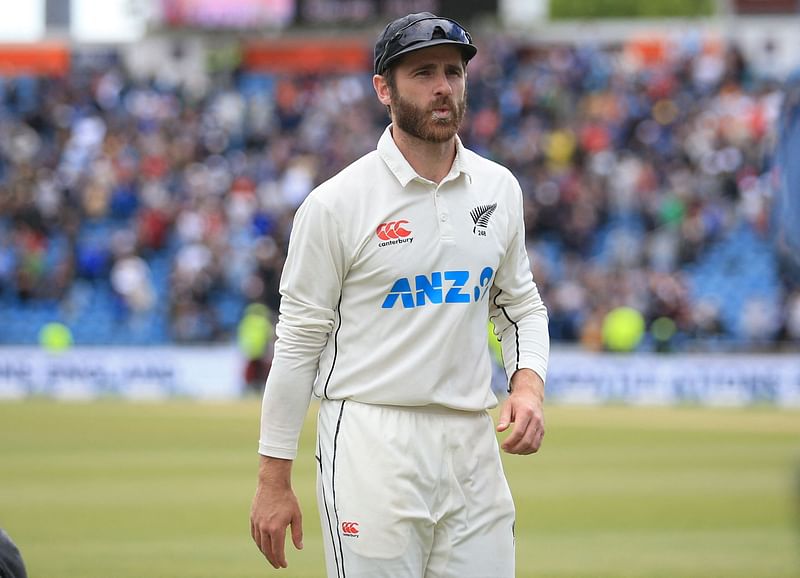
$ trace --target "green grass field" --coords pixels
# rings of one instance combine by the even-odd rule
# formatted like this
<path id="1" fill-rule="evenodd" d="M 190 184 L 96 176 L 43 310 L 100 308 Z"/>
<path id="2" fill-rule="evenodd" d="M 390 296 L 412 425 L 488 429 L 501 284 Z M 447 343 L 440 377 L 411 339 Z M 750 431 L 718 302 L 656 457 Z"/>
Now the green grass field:
<path id="1" fill-rule="evenodd" d="M 506 459 L 507 473 L 517 501 L 517 577 L 775 578 L 800 576 L 800 412 L 753 409 L 646 408 L 553 406 L 547 409 L 548 432 L 540 455 Z M 295 467 L 295 483 L 305 514 L 305 551 L 289 553 L 289 569 L 278 572 L 268 566 L 250 540 L 248 514 L 255 481 L 259 403 L 253 400 L 230 404 L 168 403 L 164 404 L 15 402 L 0 404 L 0 524 L 14 537 L 25 557 L 31 578 L 239 578 L 271 576 L 324 577 L 319 526 L 313 494 L 313 421 L 308 421 L 302 442 L 302 455 Z"/>

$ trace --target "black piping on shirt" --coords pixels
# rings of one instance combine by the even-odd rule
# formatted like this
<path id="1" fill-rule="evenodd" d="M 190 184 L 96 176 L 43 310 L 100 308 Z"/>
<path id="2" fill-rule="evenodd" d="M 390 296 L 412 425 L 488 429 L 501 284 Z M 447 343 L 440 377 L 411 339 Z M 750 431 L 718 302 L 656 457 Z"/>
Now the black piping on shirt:
<path id="1" fill-rule="evenodd" d="M 342 294 L 341 294 L 337 305 L 338 325 L 334 334 L 334 351 L 333 360 L 324 387 L 324 396 L 326 399 L 330 399 L 327 394 L 328 386 L 334 370 L 338 353 L 338 334 L 341 327 L 342 320 L 341 315 L 341 310 Z"/>
<path id="2" fill-rule="evenodd" d="M 515 348 L 516 352 L 515 367 L 515 371 L 519 370 L 520 350 L 519 328 L 517 322 L 510 317 L 505 307 L 498 304 L 497 300 L 501 293 L 500 291 L 495 295 L 494 302 L 495 306 L 500 309 L 507 320 L 514 326 L 515 332 Z M 510 394 L 511 390 L 510 381 L 509 382 L 508 391 Z"/>

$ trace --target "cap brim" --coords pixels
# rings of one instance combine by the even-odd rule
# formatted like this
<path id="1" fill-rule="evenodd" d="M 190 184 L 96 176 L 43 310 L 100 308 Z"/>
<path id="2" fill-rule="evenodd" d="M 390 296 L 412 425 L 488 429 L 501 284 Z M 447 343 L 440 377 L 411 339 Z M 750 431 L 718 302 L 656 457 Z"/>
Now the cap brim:
<path id="1" fill-rule="evenodd" d="M 477 52 L 477 47 L 472 44 L 468 44 L 448 39 L 433 39 L 412 45 L 398 52 L 383 62 L 383 70 L 387 68 L 399 58 L 411 52 L 439 45 L 453 45 L 459 48 L 464 54 L 467 61 L 473 58 Z M 380 75 L 383 71 L 379 71 Z"/>

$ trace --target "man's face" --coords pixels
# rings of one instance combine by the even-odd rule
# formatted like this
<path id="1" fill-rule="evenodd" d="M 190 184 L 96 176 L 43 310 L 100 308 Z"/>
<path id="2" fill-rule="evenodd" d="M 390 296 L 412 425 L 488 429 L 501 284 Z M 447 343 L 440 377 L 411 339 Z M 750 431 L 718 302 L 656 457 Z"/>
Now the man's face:
<path id="1" fill-rule="evenodd" d="M 442 45 L 414 51 L 404 56 L 394 67 L 394 81 L 391 92 L 391 109 L 394 124 L 403 131 L 419 139 L 435 143 L 445 142 L 453 138 L 460 126 L 466 107 L 465 69 L 461 52 L 456 46 Z"/>

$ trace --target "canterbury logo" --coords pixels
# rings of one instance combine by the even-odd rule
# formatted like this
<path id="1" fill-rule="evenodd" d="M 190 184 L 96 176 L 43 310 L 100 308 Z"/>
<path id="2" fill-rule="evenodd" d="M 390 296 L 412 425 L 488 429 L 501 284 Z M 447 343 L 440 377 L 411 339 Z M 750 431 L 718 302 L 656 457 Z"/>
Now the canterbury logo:
<path id="1" fill-rule="evenodd" d="M 471 216 L 474 223 L 473 233 L 482 236 L 486 235 L 485 229 L 487 228 L 490 218 L 497 207 L 497 203 L 489 205 L 483 205 L 475 207 L 470 213 Z M 479 228 L 484 230 L 480 231 L 479 232 Z"/>
<path id="2" fill-rule="evenodd" d="M 408 220 L 399 220 L 397 221 L 387 222 L 379 225 L 376 230 L 376 233 L 379 238 L 385 241 L 401 238 L 407 238 L 412 232 L 402 226 L 409 224 Z"/>
<path id="3" fill-rule="evenodd" d="M 359 532 L 359 524 L 356 522 L 342 522 L 341 527 L 343 534 L 347 536 L 358 536 Z"/>

